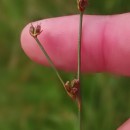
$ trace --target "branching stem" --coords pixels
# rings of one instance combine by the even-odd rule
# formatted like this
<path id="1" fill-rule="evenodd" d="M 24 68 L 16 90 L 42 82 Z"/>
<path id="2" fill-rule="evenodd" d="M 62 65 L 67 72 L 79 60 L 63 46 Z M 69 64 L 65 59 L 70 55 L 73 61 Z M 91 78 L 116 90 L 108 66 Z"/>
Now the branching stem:
<path id="1" fill-rule="evenodd" d="M 49 56 L 44 48 L 37 37 L 34 37 L 34 38 L 42 51 L 50 64 L 55 72 L 57 76 L 61 82 L 64 87 L 64 82 L 61 77 L 53 62 Z"/>

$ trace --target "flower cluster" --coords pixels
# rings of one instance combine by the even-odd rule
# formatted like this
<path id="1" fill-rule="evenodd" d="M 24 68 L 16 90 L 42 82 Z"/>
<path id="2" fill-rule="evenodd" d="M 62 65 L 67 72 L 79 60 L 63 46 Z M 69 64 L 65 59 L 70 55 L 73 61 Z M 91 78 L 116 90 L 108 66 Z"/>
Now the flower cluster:
<path id="1" fill-rule="evenodd" d="M 77 0 L 78 7 L 79 11 L 84 12 L 85 9 L 88 3 L 88 1 L 86 0 Z"/>
<path id="2" fill-rule="evenodd" d="M 41 34 L 42 30 L 41 29 L 41 25 L 38 25 L 35 27 L 31 24 L 29 31 L 30 35 L 35 38 L 39 35 Z"/>
<path id="3" fill-rule="evenodd" d="M 79 80 L 77 79 L 75 79 L 71 81 L 71 83 L 68 81 L 66 82 L 64 86 L 69 96 L 74 100 L 76 100 L 77 97 L 78 99 L 79 93 L 79 89 L 80 85 L 79 84 Z"/>

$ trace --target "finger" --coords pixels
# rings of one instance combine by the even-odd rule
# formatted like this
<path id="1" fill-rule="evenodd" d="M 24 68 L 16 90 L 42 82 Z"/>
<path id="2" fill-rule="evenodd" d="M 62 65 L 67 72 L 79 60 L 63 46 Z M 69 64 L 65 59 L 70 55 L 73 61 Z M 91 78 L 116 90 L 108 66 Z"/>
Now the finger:
<path id="1" fill-rule="evenodd" d="M 117 130 L 130 130 L 130 119 L 128 119 L 124 124 L 120 126 Z"/>
<path id="2" fill-rule="evenodd" d="M 117 15 L 111 16 L 96 16 L 84 15 L 83 21 L 82 52 L 82 72 L 108 72 L 116 74 L 126 75 L 130 75 L 130 14 L 128 13 L 126 14 Z M 43 31 L 38 37 L 44 47 L 53 61 L 57 68 L 64 69 L 64 70 L 73 71 L 77 69 L 77 48 L 78 34 L 79 18 L 78 14 L 73 16 L 69 16 L 49 19 L 39 21 L 32 24 L 34 25 L 41 24 Z M 22 47 L 26 54 L 33 60 L 39 63 L 45 65 L 49 65 L 45 57 L 42 53 L 39 47 L 36 43 L 34 39 L 30 36 L 29 31 L 30 24 L 28 24 L 23 30 L 21 35 L 21 39 Z"/>

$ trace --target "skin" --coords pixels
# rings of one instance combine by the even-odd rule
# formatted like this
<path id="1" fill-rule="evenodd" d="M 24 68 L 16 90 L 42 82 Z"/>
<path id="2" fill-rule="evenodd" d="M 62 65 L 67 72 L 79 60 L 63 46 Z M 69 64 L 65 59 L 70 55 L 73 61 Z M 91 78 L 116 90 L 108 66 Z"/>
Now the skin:
<path id="1" fill-rule="evenodd" d="M 125 13 L 127 14 L 123 14 L 108 16 L 84 15 L 83 22 L 82 45 L 82 63 L 81 61 L 82 68 L 82 72 L 88 73 L 105 72 L 114 74 L 119 75 L 130 76 L 130 13 Z M 68 16 L 48 19 L 42 20 L 32 23 L 35 27 L 37 24 L 41 24 L 42 32 L 38 37 L 44 47 L 53 61 L 55 65 L 58 69 L 62 69 L 66 71 L 77 71 L 77 48 L 79 17 L 77 14 L 72 16 Z M 30 58 L 37 63 L 45 65 L 49 65 L 45 57 L 39 47 L 35 41 L 29 33 L 30 23 L 23 30 L 21 36 L 21 45 L 24 51 L 28 56 Z M 130 130 L 130 119 L 117 130 Z"/>
<path id="2" fill-rule="evenodd" d="M 124 124 L 120 126 L 117 130 L 130 130 L 130 117 Z"/>

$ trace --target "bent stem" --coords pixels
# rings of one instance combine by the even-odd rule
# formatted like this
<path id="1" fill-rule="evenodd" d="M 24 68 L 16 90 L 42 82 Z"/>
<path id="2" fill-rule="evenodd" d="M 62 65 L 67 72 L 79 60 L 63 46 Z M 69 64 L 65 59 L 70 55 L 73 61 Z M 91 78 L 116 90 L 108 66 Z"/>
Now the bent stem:
<path id="1" fill-rule="evenodd" d="M 80 12 L 80 17 L 79 26 L 79 30 L 78 45 L 78 67 L 77 74 L 77 78 L 79 81 L 80 86 L 79 89 L 79 95 L 77 100 L 79 112 L 79 129 L 82 130 L 82 95 L 81 82 L 80 83 L 81 80 L 80 79 L 81 75 L 80 77 L 81 73 L 81 47 L 82 33 L 82 24 L 83 16 L 83 12 Z"/>
<path id="2" fill-rule="evenodd" d="M 34 38 L 42 51 L 50 64 L 55 72 L 57 76 L 61 82 L 64 87 L 64 83 L 65 84 L 60 75 L 54 64 L 49 56 L 44 48 L 41 44 L 38 38 L 36 37 L 34 37 Z"/>

